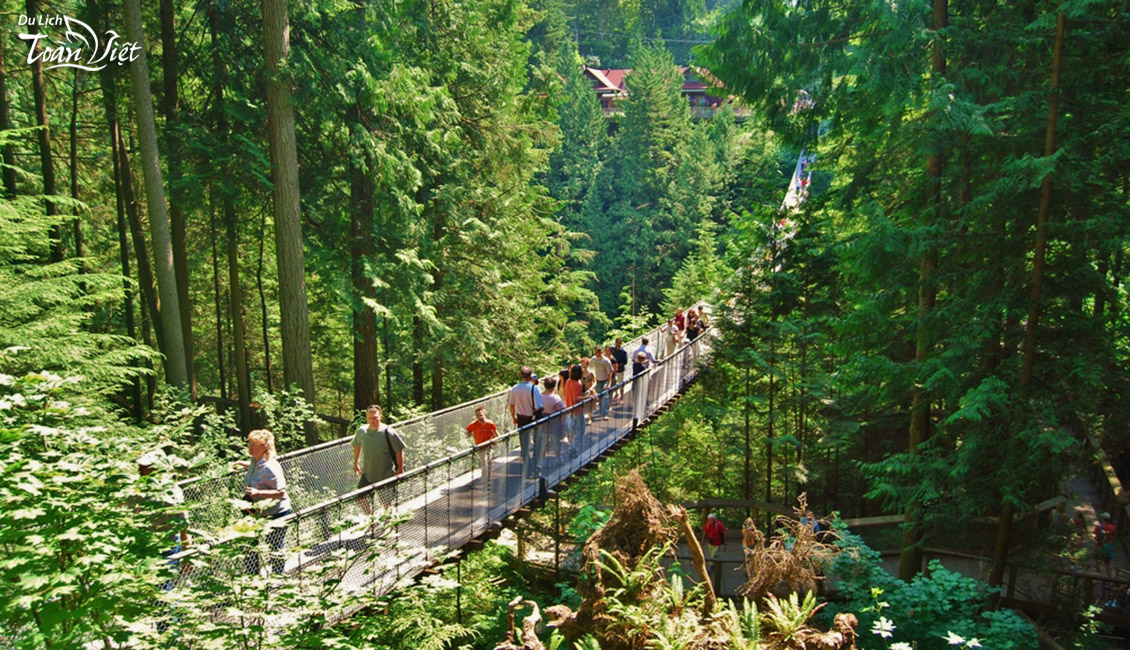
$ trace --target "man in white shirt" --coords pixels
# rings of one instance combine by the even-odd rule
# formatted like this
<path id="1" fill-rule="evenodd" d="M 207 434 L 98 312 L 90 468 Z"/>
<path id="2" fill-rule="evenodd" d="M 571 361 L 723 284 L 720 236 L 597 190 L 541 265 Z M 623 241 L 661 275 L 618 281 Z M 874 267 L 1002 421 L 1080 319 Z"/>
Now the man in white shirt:
<path id="1" fill-rule="evenodd" d="M 518 428 L 522 462 L 526 469 L 526 478 L 536 478 L 538 473 L 538 463 L 541 453 L 541 439 L 533 423 L 542 416 L 544 409 L 541 395 L 533 379 L 532 369 L 528 366 L 522 366 L 520 370 L 520 382 L 509 391 L 508 402 L 513 424 Z"/>
<path id="2" fill-rule="evenodd" d="M 637 350 L 632 353 L 632 358 L 635 358 L 639 352 L 643 352 L 645 355 L 647 360 L 645 364 L 645 368 L 650 368 L 656 361 L 656 359 L 648 349 L 649 340 L 646 336 L 641 339 L 641 344 Z"/>
<path id="3" fill-rule="evenodd" d="M 595 378 L 595 390 L 600 394 L 597 418 L 608 418 L 609 397 L 608 388 L 610 388 L 613 375 L 613 363 L 605 356 L 601 347 L 597 345 L 594 349 L 594 356 L 590 359 L 589 368 L 593 373 Z"/>

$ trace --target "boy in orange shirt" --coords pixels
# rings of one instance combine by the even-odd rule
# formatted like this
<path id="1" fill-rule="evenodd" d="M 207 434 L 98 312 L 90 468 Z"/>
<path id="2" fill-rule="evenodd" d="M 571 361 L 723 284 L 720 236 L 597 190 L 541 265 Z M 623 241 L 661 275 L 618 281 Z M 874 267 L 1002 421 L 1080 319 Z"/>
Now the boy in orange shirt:
<path id="1" fill-rule="evenodd" d="M 498 433 L 496 425 L 486 417 L 485 407 L 481 405 L 474 408 L 476 419 L 466 427 L 467 434 L 472 436 L 476 446 L 486 443 L 497 437 Z M 484 478 L 489 483 L 489 475 L 493 454 L 493 444 L 482 449 L 480 456 Z"/>

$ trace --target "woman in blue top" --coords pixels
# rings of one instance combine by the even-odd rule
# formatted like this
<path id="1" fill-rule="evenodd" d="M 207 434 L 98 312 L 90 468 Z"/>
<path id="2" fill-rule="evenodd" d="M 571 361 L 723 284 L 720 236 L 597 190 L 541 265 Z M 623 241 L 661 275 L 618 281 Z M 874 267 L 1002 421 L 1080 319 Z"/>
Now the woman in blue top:
<path id="1" fill-rule="evenodd" d="M 278 519 L 291 514 L 291 504 L 287 492 L 287 485 L 282 467 L 277 458 L 274 437 L 271 431 L 260 429 L 248 433 L 248 444 L 251 461 L 239 461 L 236 466 L 246 470 L 244 481 L 246 499 L 252 503 L 265 502 L 257 511 L 260 516 Z M 287 530 L 286 524 L 268 529 L 267 540 L 272 552 L 272 568 L 275 573 L 283 573 L 285 566 L 285 559 L 280 552 L 284 549 Z M 255 574 L 259 573 L 260 560 L 257 551 L 248 555 L 246 563 L 248 572 Z"/>

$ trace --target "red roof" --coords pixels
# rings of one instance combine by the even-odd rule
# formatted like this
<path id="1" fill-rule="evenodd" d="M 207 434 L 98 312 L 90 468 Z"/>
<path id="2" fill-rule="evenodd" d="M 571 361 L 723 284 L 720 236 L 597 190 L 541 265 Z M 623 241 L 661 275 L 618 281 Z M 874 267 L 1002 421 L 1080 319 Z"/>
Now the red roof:
<path id="1" fill-rule="evenodd" d="M 597 92 L 606 93 L 625 90 L 625 77 L 631 73 L 631 69 L 599 69 L 586 67 L 585 71 L 594 81 L 594 88 Z M 712 89 L 713 85 L 703 80 L 704 72 L 685 66 L 681 66 L 677 68 L 684 78 L 682 92 L 703 92 Z"/>
<path id="2" fill-rule="evenodd" d="M 609 69 L 602 72 L 614 87 L 621 90 L 625 89 L 624 80 L 625 76 L 632 71 L 629 69 Z"/>

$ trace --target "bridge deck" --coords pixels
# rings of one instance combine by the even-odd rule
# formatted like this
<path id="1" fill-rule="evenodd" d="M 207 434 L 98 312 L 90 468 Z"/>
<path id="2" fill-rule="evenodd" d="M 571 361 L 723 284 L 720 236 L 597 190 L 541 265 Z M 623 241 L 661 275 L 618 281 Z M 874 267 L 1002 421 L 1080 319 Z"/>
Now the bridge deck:
<path id="1" fill-rule="evenodd" d="M 355 490 L 348 438 L 291 454 L 282 459 L 296 513 L 277 522 L 284 535 L 268 533 L 259 548 L 268 558 L 223 563 L 201 562 L 193 572 L 183 572 L 177 582 L 182 589 L 217 573 L 276 572 L 288 575 L 338 579 L 344 591 L 370 590 L 386 594 L 402 579 L 414 575 L 488 531 L 586 466 L 633 432 L 636 422 L 656 415 L 661 408 L 697 376 L 697 361 L 708 353 L 713 331 L 671 353 L 649 370 L 590 400 L 518 431 L 510 431 L 490 443 L 472 448 L 463 431 L 475 402 L 398 426 L 416 454 L 436 454 L 455 448 L 457 453 L 443 453 L 430 463 L 383 482 Z M 241 517 L 229 501 L 243 492 L 238 475 L 223 475 L 183 483 L 194 526 L 211 532 L 221 544 Z M 497 395 L 487 397 L 488 407 L 501 408 Z M 601 415 L 601 400 L 607 400 L 607 417 Z M 622 393 L 622 401 L 612 399 L 611 393 Z M 523 454 L 523 437 L 530 448 Z M 382 539 L 377 553 L 374 538 Z M 181 558 L 197 553 L 189 549 Z M 275 549 L 266 548 L 273 538 Z"/>

